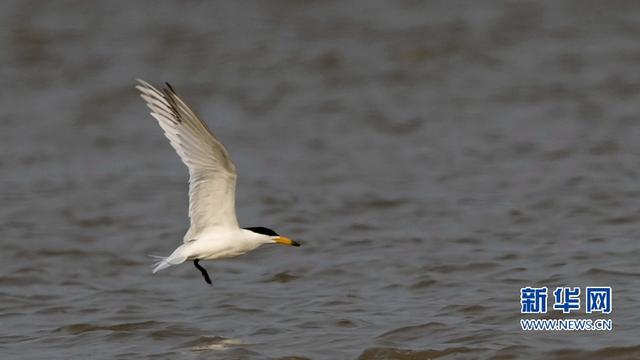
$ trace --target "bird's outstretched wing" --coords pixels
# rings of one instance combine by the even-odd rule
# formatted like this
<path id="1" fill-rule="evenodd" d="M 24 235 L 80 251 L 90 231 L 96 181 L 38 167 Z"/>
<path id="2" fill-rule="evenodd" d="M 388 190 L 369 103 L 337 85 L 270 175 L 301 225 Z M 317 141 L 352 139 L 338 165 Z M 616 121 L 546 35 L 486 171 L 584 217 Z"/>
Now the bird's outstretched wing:
<path id="1" fill-rule="evenodd" d="M 238 227 L 235 211 L 235 193 L 237 173 L 235 167 L 222 143 L 217 139 L 207 126 L 177 95 L 171 85 L 161 91 L 144 81 L 138 79 L 139 85 L 135 86 L 151 110 L 151 114 L 158 122 L 173 147 L 189 170 L 189 214 L 191 225 L 184 239 L 185 243 L 195 239 L 202 230 L 214 226 Z"/>

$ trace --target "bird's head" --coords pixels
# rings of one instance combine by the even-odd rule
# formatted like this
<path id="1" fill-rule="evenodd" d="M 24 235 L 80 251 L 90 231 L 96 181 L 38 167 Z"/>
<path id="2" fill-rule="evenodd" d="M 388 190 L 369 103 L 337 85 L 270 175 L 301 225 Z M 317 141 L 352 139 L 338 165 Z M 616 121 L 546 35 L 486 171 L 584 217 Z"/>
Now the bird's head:
<path id="1" fill-rule="evenodd" d="M 264 235 L 269 237 L 272 242 L 274 243 L 291 246 L 295 246 L 297 247 L 301 245 L 297 242 L 285 237 L 278 234 L 273 230 L 265 227 L 249 227 L 244 230 L 248 230 L 258 234 Z"/>

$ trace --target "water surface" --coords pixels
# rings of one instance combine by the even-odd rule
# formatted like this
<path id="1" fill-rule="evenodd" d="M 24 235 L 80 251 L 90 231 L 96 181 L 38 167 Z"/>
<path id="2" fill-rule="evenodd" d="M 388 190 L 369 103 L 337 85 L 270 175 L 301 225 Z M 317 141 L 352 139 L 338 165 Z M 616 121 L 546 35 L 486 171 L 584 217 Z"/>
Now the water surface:
<path id="1" fill-rule="evenodd" d="M 9 1 L 1 3 L 0 109 L 0 351 L 3 359 L 70 358 L 139 359 L 315 359 L 640 358 L 639 323 L 640 140 L 639 4 L 628 2 L 508 2 L 333 1 L 207 2 L 152 2 Z M 243 226 L 267 226 L 303 243 L 302 248 L 267 247 L 237 259 L 205 263 L 215 284 L 209 288 L 190 263 L 151 276 L 149 254 L 167 255 L 177 246 L 187 228 L 186 171 L 132 87 L 136 76 L 155 83 L 170 81 L 226 144 L 239 170 L 237 213 Z M 527 285 L 548 286 L 608 285 L 614 288 L 613 332 L 603 333 L 523 333 L 519 326 L 519 288 Z"/>

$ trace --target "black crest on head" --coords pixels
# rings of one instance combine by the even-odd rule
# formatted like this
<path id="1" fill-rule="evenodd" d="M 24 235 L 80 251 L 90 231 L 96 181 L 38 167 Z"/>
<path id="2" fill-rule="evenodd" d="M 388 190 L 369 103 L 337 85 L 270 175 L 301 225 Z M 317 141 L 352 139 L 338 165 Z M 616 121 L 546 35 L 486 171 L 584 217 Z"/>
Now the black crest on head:
<path id="1" fill-rule="evenodd" d="M 269 236 L 279 236 L 274 230 L 264 227 L 249 227 L 243 229 L 249 230 L 256 233 Z"/>

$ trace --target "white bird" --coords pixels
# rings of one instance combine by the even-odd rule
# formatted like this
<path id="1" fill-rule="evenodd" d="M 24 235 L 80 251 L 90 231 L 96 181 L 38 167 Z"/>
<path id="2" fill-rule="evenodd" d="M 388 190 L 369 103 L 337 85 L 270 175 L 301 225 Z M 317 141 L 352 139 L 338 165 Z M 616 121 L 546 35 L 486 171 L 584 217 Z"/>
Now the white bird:
<path id="1" fill-rule="evenodd" d="M 195 266 L 201 273 L 207 283 L 212 284 L 206 269 L 199 265 L 199 260 L 211 260 L 239 256 L 255 249 L 264 244 L 274 243 L 292 246 L 300 246 L 296 242 L 278 234 L 269 228 L 263 227 L 240 228 L 235 213 L 236 168 L 225 148 L 207 126 L 185 103 L 167 82 L 167 88 L 160 91 L 145 81 L 137 79 L 140 84 L 136 86 L 151 111 L 151 115 L 156 119 L 175 150 L 189 171 L 189 207 L 190 227 L 183 239 L 183 243 L 167 257 L 158 257 L 153 269 L 153 273 L 187 261 L 193 261 Z"/>

